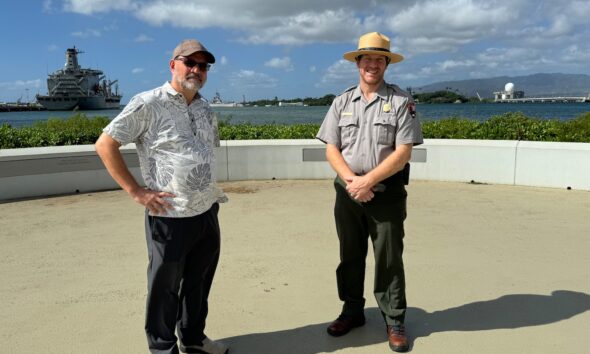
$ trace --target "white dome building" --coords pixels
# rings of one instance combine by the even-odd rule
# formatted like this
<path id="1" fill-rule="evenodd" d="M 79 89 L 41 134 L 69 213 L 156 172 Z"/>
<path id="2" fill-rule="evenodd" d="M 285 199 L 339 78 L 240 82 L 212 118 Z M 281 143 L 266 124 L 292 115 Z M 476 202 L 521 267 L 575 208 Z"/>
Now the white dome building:
<path id="1" fill-rule="evenodd" d="M 506 83 L 504 87 L 504 91 L 502 91 L 494 92 L 494 101 L 497 102 L 503 102 L 501 101 L 516 99 L 525 97 L 524 96 L 524 91 L 515 91 L 515 86 L 513 83 L 509 82 L 510 83 Z"/>

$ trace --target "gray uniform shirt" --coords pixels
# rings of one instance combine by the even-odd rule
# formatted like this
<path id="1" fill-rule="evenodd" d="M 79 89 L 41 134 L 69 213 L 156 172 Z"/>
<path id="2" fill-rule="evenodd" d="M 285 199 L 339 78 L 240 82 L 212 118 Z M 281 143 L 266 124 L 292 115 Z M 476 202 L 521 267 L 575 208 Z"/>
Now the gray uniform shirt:
<path id="1" fill-rule="evenodd" d="M 167 82 L 163 86 L 134 96 L 122 112 L 109 123 L 104 132 L 123 145 L 135 142 L 143 178 L 148 188 L 158 191 L 170 192 L 176 197 L 166 199 L 174 208 L 163 217 L 189 217 L 204 213 L 216 202 L 224 202 L 228 199 L 216 184 L 216 177 L 214 147 L 219 145 L 217 122 L 214 114 L 206 101 L 197 96 L 188 106 L 184 97 Z"/>
<path id="2" fill-rule="evenodd" d="M 344 159 L 353 172 L 359 175 L 364 175 L 373 169 L 393 152 L 397 146 L 404 144 L 418 145 L 423 143 L 422 131 L 419 119 L 415 116 L 414 103 L 410 95 L 395 85 L 388 84 L 384 82 L 374 96 L 371 102 L 366 102 L 359 87 L 352 87 L 339 96 L 335 98 L 321 126 L 316 138 L 328 144 L 334 145 L 340 149 Z"/>

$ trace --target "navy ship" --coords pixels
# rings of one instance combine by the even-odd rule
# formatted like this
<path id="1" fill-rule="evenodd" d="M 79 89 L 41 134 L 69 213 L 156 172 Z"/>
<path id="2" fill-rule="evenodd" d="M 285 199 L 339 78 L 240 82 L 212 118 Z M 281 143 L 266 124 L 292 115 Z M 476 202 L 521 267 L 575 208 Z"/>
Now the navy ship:
<path id="1" fill-rule="evenodd" d="M 85 68 L 81 68 L 78 62 L 77 55 L 83 53 L 74 47 L 66 49 L 66 62 L 63 69 L 56 71 L 48 76 L 47 81 L 48 95 L 36 95 L 37 102 L 43 106 L 48 110 L 85 110 L 120 109 L 120 101 L 122 96 L 118 92 L 118 84 L 113 91 L 112 86 L 116 84 L 118 80 L 111 81 L 106 79 L 101 70 Z"/>

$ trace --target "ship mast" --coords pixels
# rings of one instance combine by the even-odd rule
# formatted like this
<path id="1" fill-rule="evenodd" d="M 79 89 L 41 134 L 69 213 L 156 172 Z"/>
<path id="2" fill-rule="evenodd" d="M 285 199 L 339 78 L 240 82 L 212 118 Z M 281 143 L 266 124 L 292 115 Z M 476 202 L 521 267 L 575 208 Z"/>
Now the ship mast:
<path id="1" fill-rule="evenodd" d="M 82 53 L 84 53 L 82 51 L 78 51 L 75 46 L 72 48 L 68 48 L 66 51 L 66 62 L 63 68 L 67 71 L 76 71 L 80 70 L 80 67 L 78 63 L 77 54 Z"/>

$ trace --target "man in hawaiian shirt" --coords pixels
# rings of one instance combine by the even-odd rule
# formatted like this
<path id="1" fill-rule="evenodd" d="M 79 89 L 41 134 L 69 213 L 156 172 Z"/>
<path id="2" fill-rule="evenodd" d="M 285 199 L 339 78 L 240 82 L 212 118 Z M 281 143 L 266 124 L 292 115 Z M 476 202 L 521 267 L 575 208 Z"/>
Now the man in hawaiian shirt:
<path id="1" fill-rule="evenodd" d="M 208 311 L 208 296 L 220 254 L 220 233 L 218 219 L 219 203 L 228 200 L 216 184 L 214 147 L 219 145 L 216 119 L 208 103 L 200 96 L 199 91 L 206 82 L 208 71 L 216 58 L 197 40 L 184 40 L 175 48 L 169 64 L 172 80 L 157 88 L 134 96 L 126 107 L 106 128 L 96 143 L 96 150 L 111 176 L 136 202 L 146 207 L 145 227 L 148 250 L 148 290 L 145 327 L 149 348 L 152 353 L 172 353 L 185 352 L 225 354 L 229 348 L 223 343 L 210 340 L 204 333 L 205 322 Z M 121 155 L 118 147 L 132 142 L 136 144 L 142 174 L 146 187 L 142 187 L 132 176 Z"/>

